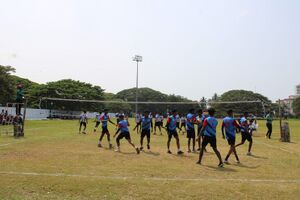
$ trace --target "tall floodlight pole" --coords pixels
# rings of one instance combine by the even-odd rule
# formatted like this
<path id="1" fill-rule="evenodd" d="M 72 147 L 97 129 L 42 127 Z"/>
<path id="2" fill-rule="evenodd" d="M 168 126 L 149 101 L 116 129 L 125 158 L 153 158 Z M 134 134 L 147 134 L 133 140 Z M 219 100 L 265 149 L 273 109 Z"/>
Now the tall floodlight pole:
<path id="1" fill-rule="evenodd" d="M 137 68 L 136 79 L 136 98 L 135 111 L 136 115 L 138 112 L 138 102 L 137 104 L 138 100 L 138 66 L 139 62 L 142 62 L 142 56 L 138 55 L 135 55 L 133 58 L 133 62 L 134 60 L 137 64 Z"/>

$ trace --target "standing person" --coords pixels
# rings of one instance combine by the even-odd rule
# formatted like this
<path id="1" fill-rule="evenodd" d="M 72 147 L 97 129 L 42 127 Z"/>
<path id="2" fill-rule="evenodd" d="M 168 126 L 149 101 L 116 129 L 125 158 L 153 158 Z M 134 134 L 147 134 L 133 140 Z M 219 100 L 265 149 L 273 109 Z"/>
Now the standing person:
<path id="1" fill-rule="evenodd" d="M 240 118 L 240 129 L 242 137 L 242 139 L 240 143 L 235 146 L 236 147 L 237 147 L 244 144 L 246 140 L 249 141 L 249 145 L 247 155 L 252 155 L 251 152 L 251 150 L 253 142 L 252 135 L 250 131 L 249 133 L 249 124 L 247 119 L 248 115 L 248 114 L 249 113 L 245 112 L 243 117 Z"/>
<path id="2" fill-rule="evenodd" d="M 120 152 L 120 140 L 125 137 L 125 138 L 132 147 L 134 147 L 138 155 L 140 152 L 139 148 L 135 147 L 136 146 L 132 143 L 128 127 L 129 125 L 129 123 L 127 119 L 124 119 L 124 115 L 120 114 L 122 115 L 119 115 L 120 121 L 118 124 L 118 129 L 114 136 L 113 135 L 114 139 L 119 132 L 119 134 L 117 138 L 116 137 L 117 149 L 114 151 Z"/>
<path id="3" fill-rule="evenodd" d="M 161 126 L 161 118 L 159 114 L 157 113 L 155 116 L 155 120 L 154 131 L 154 135 L 156 135 L 156 134 L 157 126 L 159 130 L 161 135 L 162 135 Z"/>
<path id="4" fill-rule="evenodd" d="M 236 128 L 239 128 L 239 126 L 235 119 L 233 117 L 233 110 L 230 110 L 227 112 L 228 116 L 223 119 L 222 126 L 221 130 L 222 132 L 223 139 L 225 139 L 224 129 L 225 129 L 226 137 L 227 140 L 229 145 L 230 145 L 230 149 L 224 161 L 224 163 L 228 163 L 228 160 L 233 151 L 234 154 L 237 162 L 238 163 L 240 163 L 235 147 L 236 135 Z"/>
<path id="5" fill-rule="evenodd" d="M 200 151 L 201 147 L 201 140 L 203 137 L 203 133 L 201 133 L 201 130 L 205 117 L 204 117 L 202 109 L 199 109 L 197 112 L 197 118 L 196 116 L 197 126 L 197 135 L 198 149 L 196 150 Z"/>
<path id="6" fill-rule="evenodd" d="M 183 135 L 186 131 L 186 117 L 182 114 L 181 113 L 180 122 L 180 127 L 182 131 L 182 133 Z M 184 127 L 185 131 L 183 129 Z"/>
<path id="7" fill-rule="evenodd" d="M 17 90 L 16 101 L 16 115 L 20 115 L 21 113 L 21 109 L 23 102 L 24 96 L 23 85 L 19 83 L 17 86 Z"/>
<path id="8" fill-rule="evenodd" d="M 141 132 L 141 117 L 142 117 L 140 113 L 136 113 L 135 118 L 136 125 L 133 130 L 134 132 L 136 129 L 138 135 L 139 132 Z"/>
<path id="9" fill-rule="evenodd" d="M 84 112 L 80 115 L 79 120 L 80 125 L 79 128 L 79 135 L 81 132 L 82 125 L 84 128 L 82 133 L 85 134 L 86 134 L 85 130 L 86 132 L 86 127 L 88 123 L 88 120 L 86 112 L 87 113 L 86 111 L 82 111 Z"/>
<path id="10" fill-rule="evenodd" d="M 144 115 L 141 120 L 142 131 L 141 134 L 140 143 L 141 145 L 140 150 L 143 150 L 143 140 L 146 135 L 147 139 L 147 149 L 150 150 L 150 131 L 152 118 L 149 117 L 149 111 L 145 111 L 144 114 Z"/>
<path id="11" fill-rule="evenodd" d="M 101 117 L 100 120 L 102 123 L 102 133 L 99 139 L 98 146 L 98 147 L 102 147 L 102 144 L 101 143 L 104 136 L 105 135 L 107 135 L 107 139 L 109 144 L 109 148 L 112 149 L 112 145 L 110 141 L 110 134 L 108 128 L 108 122 L 109 122 L 114 125 L 116 125 L 115 123 L 111 121 L 109 116 L 108 113 L 108 109 L 106 109 L 105 108 L 104 113 Z"/>
<path id="12" fill-rule="evenodd" d="M 101 111 L 97 113 L 95 117 L 96 125 L 95 123 L 94 132 L 95 133 L 97 129 L 101 122 L 100 117 L 101 119 L 101 114 L 102 112 Z"/>
<path id="13" fill-rule="evenodd" d="M 271 139 L 272 131 L 272 126 L 273 116 L 271 112 L 269 112 L 266 116 L 266 125 L 268 130 L 266 134 L 266 138 L 267 138 Z"/>
<path id="14" fill-rule="evenodd" d="M 220 153 L 217 148 L 216 135 L 216 128 L 218 124 L 218 122 L 216 118 L 214 118 L 215 110 L 216 109 L 211 108 L 209 110 L 208 108 L 209 117 L 208 117 L 204 120 L 203 125 L 201 129 L 201 132 L 205 131 L 204 132 L 204 137 L 202 143 L 202 147 L 199 154 L 199 159 L 197 163 L 197 164 L 201 164 L 202 159 L 205 147 L 206 147 L 208 143 L 210 144 L 213 149 L 219 160 L 219 164 L 218 165 L 219 167 L 223 167 L 223 162 Z"/>
<path id="15" fill-rule="evenodd" d="M 167 153 L 172 154 L 172 152 L 170 150 L 170 144 L 172 137 L 172 136 L 176 139 L 177 149 L 177 154 L 183 154 L 183 153 L 180 149 L 180 144 L 178 134 L 176 128 L 176 118 L 177 112 L 178 111 L 174 110 L 172 111 L 172 115 L 168 117 L 167 121 L 167 125 L 168 135 L 167 147 L 168 149 Z"/>
<path id="16" fill-rule="evenodd" d="M 150 122 L 151 122 L 150 126 L 151 124 L 151 132 L 153 132 L 153 116 L 151 112 L 149 114 Z"/>
<path id="17" fill-rule="evenodd" d="M 196 140 L 195 131 L 195 126 L 196 122 L 195 111 L 194 109 L 190 109 L 188 114 L 187 115 L 187 122 L 186 126 L 188 142 L 188 152 L 191 152 L 191 148 L 189 147 L 191 146 L 190 144 L 192 139 L 192 148 L 194 153 L 195 151 L 195 138 Z"/>
<path id="18" fill-rule="evenodd" d="M 178 113 L 176 116 L 176 127 L 179 131 L 179 133 L 183 131 L 182 130 L 180 126 L 180 116 Z"/>

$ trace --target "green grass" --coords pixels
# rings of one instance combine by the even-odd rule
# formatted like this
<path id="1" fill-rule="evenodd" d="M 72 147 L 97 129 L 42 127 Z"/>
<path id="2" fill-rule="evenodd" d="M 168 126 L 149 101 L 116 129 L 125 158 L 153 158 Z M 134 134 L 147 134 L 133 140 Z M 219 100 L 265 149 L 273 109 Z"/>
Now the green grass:
<path id="1" fill-rule="evenodd" d="M 217 168 L 218 161 L 209 146 L 208 153 L 204 155 L 203 165 L 195 165 L 199 154 L 191 153 L 186 153 L 182 156 L 166 154 L 166 133 L 162 136 L 151 136 L 151 152 L 146 151 L 137 156 L 134 150 L 124 139 L 121 143 L 121 153 L 117 153 L 109 149 L 105 137 L 103 141 L 105 148 L 97 149 L 97 141 L 100 135 L 92 133 L 94 123 L 88 124 L 88 135 L 78 134 L 78 121 L 71 121 L 52 120 L 48 121 L 27 121 L 25 138 L 18 139 L 5 135 L 0 135 L 0 199 L 116 199 L 299 199 L 300 193 L 300 120 L 289 120 L 290 126 L 292 143 L 279 143 L 279 121 L 274 121 L 274 131 L 271 141 L 264 138 L 265 129 L 264 121 L 260 121 L 259 132 L 255 133 L 253 151 L 254 156 L 246 156 L 248 143 L 237 149 L 241 162 L 238 166 L 235 162 L 234 157 L 230 157 L 231 164 L 221 168 Z M 223 159 L 229 148 L 226 141 L 221 138 L 220 131 L 218 134 L 217 144 Z M 180 135 L 180 142 L 183 150 L 187 152 L 187 140 L 184 135 Z M 131 135 L 135 144 L 139 142 L 139 136 L 131 130 Z M 176 152 L 175 141 L 172 141 L 172 151 Z M 111 124 L 110 130 L 113 134 L 115 129 Z M 239 134 L 236 141 L 240 141 Z"/>

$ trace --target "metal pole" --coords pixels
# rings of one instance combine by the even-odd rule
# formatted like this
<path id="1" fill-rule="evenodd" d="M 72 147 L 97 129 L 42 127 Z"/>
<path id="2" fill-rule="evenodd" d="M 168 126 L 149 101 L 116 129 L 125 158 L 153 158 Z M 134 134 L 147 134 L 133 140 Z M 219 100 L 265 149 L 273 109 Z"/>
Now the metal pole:
<path id="1" fill-rule="evenodd" d="M 280 131 L 280 137 L 282 137 L 282 120 L 281 107 L 281 100 L 280 99 L 278 100 L 279 104 L 279 117 Z"/>
<path id="2" fill-rule="evenodd" d="M 138 100 L 138 62 L 140 61 L 137 61 L 137 67 L 136 82 L 136 98 L 135 111 L 136 115 L 138 112 L 138 102 L 137 104 Z"/>

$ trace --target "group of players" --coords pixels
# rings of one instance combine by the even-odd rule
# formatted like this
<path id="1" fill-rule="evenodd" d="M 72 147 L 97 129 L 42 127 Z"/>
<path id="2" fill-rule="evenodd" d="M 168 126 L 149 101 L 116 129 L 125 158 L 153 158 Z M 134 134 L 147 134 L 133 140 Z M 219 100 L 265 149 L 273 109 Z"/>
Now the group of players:
<path id="1" fill-rule="evenodd" d="M 244 144 L 246 140 L 249 141 L 249 146 L 247 155 L 251 155 L 251 150 L 253 141 L 252 137 L 252 133 L 255 129 L 254 120 L 248 120 L 248 113 L 246 113 L 237 120 L 233 117 L 233 110 L 228 110 L 227 115 L 223 120 L 221 127 L 223 139 L 226 139 L 230 147 L 230 148 L 224 160 L 222 160 L 221 155 L 217 148 L 216 132 L 217 130 L 218 121 L 214 116 L 216 111 L 213 107 L 204 111 L 200 110 L 190 109 L 186 116 L 180 115 L 175 109 L 168 115 L 165 126 L 163 126 L 163 121 L 164 117 L 160 114 L 156 114 L 154 118 L 155 122 L 153 126 L 153 116 L 149 111 L 145 111 L 142 115 L 136 113 L 135 120 L 136 124 L 133 130 L 140 134 L 140 147 L 137 147 L 131 140 L 129 128 L 130 125 L 127 117 L 123 114 L 116 114 L 117 123 L 114 123 L 111 119 L 106 108 L 103 113 L 96 114 L 96 124 L 94 128 L 95 133 L 100 124 L 102 124 L 102 131 L 98 143 L 98 147 L 103 147 L 102 142 L 103 137 L 106 135 L 110 150 L 113 148 L 110 137 L 110 133 L 108 129 L 108 122 L 117 127 L 116 133 L 113 136 L 116 140 L 117 147 L 115 151 L 120 151 L 120 140 L 125 138 L 138 154 L 144 149 L 143 144 L 145 136 L 147 140 L 147 149 L 150 150 L 150 144 L 151 132 L 154 126 L 154 134 L 156 134 L 157 127 L 162 135 L 161 128 L 166 129 L 168 135 L 167 146 L 167 153 L 172 154 L 170 148 L 170 144 L 173 137 L 175 138 L 177 147 L 177 154 L 181 154 L 185 153 L 180 148 L 180 143 L 177 129 L 184 134 L 186 130 L 186 135 L 188 139 L 188 152 L 196 152 L 196 142 L 197 142 L 199 154 L 199 159 L 197 164 L 201 164 L 204 153 L 208 144 L 210 145 L 217 156 L 219 160 L 218 167 L 223 167 L 223 163 L 228 163 L 229 156 L 233 153 L 238 164 L 240 161 L 235 148 L 243 144 Z M 85 110 L 80 116 L 79 123 L 80 121 L 79 134 L 83 126 L 83 133 L 85 134 L 86 126 L 88 122 L 88 118 Z M 241 131 L 241 142 L 236 145 L 236 133 Z"/>

